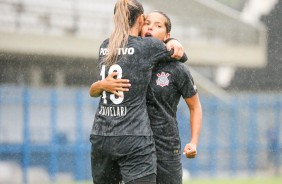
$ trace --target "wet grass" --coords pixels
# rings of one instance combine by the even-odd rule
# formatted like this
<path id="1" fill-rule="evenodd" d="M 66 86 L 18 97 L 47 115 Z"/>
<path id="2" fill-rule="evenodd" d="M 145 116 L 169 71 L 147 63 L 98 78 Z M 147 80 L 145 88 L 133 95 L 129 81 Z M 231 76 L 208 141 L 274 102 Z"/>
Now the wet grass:
<path id="1" fill-rule="evenodd" d="M 183 184 L 282 184 L 282 176 L 280 177 L 262 178 L 256 178 L 238 179 L 196 179 L 190 180 L 186 182 L 183 182 Z"/>
<path id="2" fill-rule="evenodd" d="M 224 179 L 193 179 L 186 181 L 183 182 L 183 184 L 282 184 L 282 176 L 278 176 L 280 177 L 259 178 L 246 178 L 242 179 L 238 178 L 234 179 L 230 178 Z M 90 181 L 85 181 L 83 182 L 58 182 L 54 184 L 92 184 L 92 182 Z"/>

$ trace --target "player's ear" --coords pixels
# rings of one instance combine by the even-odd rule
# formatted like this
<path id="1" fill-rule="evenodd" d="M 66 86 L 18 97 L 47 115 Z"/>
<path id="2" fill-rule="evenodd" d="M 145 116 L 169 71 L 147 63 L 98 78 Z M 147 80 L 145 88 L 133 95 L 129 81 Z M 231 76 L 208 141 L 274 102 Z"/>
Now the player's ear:
<path id="1" fill-rule="evenodd" d="M 143 25 L 145 21 L 145 15 L 143 14 L 142 13 L 139 17 L 139 25 L 143 26 Z"/>
<path id="2" fill-rule="evenodd" d="M 165 40 L 166 40 L 171 37 L 171 34 L 169 33 L 167 33 L 164 39 Z"/>

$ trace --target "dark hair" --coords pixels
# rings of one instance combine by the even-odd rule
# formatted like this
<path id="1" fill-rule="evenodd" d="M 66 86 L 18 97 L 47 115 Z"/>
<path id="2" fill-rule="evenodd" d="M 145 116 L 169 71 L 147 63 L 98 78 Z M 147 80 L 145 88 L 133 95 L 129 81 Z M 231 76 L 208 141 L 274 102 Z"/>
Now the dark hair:
<path id="1" fill-rule="evenodd" d="M 172 24 L 171 26 L 171 21 L 167 14 L 164 13 L 164 12 L 156 10 L 157 11 L 152 11 L 158 13 L 164 16 L 166 19 L 165 25 L 167 33 L 170 33 L 171 32 Z"/>

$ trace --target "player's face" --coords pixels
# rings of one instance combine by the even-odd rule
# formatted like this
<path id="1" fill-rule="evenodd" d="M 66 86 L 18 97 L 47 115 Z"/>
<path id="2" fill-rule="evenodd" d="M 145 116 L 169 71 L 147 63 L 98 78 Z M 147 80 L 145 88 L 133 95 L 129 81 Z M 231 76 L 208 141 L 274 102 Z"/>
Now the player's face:
<path id="1" fill-rule="evenodd" d="M 163 41 L 170 37 L 170 33 L 167 33 L 166 26 L 165 27 L 166 18 L 162 15 L 160 13 L 154 12 L 152 13 L 151 13 L 146 17 L 145 22 L 142 29 L 141 34 L 142 37 L 154 37 L 159 39 Z"/>

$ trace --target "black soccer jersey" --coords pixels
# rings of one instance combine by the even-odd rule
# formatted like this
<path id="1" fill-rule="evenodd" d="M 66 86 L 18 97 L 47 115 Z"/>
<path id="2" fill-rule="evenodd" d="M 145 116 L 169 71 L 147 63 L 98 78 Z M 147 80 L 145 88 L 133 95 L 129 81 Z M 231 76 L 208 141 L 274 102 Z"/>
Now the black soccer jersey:
<path id="1" fill-rule="evenodd" d="M 180 155 L 180 140 L 178 128 L 178 124 L 176 118 L 177 105 L 178 105 L 181 95 L 183 98 L 187 98 L 191 97 L 197 93 L 197 90 L 192 77 L 188 68 L 184 63 L 176 62 L 171 62 L 167 63 L 166 62 L 162 63 L 158 63 L 156 67 L 153 70 L 152 76 L 148 90 L 147 95 L 147 106 L 153 132 L 156 144 L 157 152 L 157 158 L 160 159 L 169 158 L 173 158 L 173 155 Z"/>
<path id="2" fill-rule="evenodd" d="M 118 97 L 113 94 L 104 91 L 101 97 L 94 121 L 91 134 L 93 135 L 114 136 L 124 135 L 147 136 L 152 135 L 149 119 L 146 106 L 146 94 L 149 82 L 150 82 L 153 66 L 160 60 L 170 60 L 170 54 L 166 49 L 165 44 L 157 39 L 151 38 L 134 37 L 130 36 L 126 47 L 118 49 L 119 56 L 117 62 L 109 68 L 102 64 L 100 74 L 102 80 L 109 74 L 116 70 L 119 74 L 116 78 L 124 78 L 130 80 L 131 86 L 128 92 L 123 93 L 123 97 Z M 103 58 L 108 52 L 107 48 L 108 40 L 105 40 L 102 44 L 100 48 L 99 62 L 101 63 Z"/>

